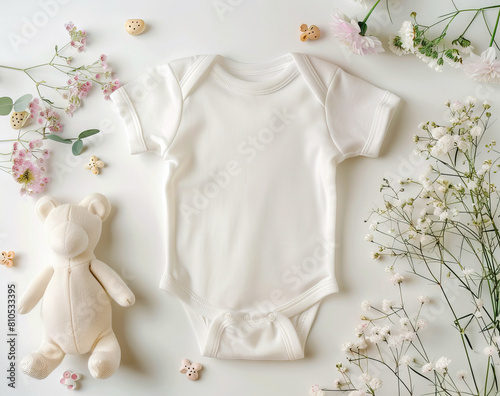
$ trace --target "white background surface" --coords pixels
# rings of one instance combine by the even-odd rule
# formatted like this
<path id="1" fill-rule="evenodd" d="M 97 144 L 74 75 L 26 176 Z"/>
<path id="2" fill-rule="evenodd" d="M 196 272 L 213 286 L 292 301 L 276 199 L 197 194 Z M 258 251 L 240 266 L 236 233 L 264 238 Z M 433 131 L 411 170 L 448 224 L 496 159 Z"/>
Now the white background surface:
<path id="1" fill-rule="evenodd" d="M 220 19 L 212 1 L 97 1 L 81 2 L 65 0 L 52 14 L 43 24 L 41 1 L 3 2 L 0 18 L 0 64 L 25 67 L 50 60 L 54 44 L 64 44 L 68 35 L 62 25 L 70 20 L 89 32 L 89 47 L 84 54 L 74 54 L 75 63 L 92 61 L 104 52 L 124 84 L 142 73 L 146 67 L 181 57 L 204 53 L 218 53 L 243 62 L 265 61 L 288 52 L 305 52 L 329 59 L 348 71 L 400 96 L 403 102 L 392 124 L 379 159 L 350 158 L 339 166 L 339 182 L 337 275 L 341 292 L 324 300 L 307 344 L 305 359 L 293 362 L 222 361 L 201 357 L 187 318 L 178 302 L 157 288 L 163 268 L 163 241 L 161 188 L 163 176 L 159 159 L 153 155 L 129 156 L 122 125 L 96 88 L 72 120 L 65 120 L 65 136 L 73 136 L 84 129 L 99 127 L 103 133 L 91 139 L 89 149 L 75 160 L 67 147 L 56 146 L 58 152 L 52 159 L 52 182 L 46 192 L 62 202 L 79 202 L 87 193 L 100 192 L 108 196 L 114 208 L 95 254 L 122 275 L 137 296 L 136 306 L 125 309 L 114 304 L 113 324 L 122 348 L 122 365 L 114 377 L 103 381 L 94 380 L 87 371 L 87 356 L 68 356 L 47 380 L 39 381 L 17 374 L 17 388 L 12 390 L 6 387 L 6 283 L 14 281 L 23 292 L 27 284 L 49 260 L 41 225 L 34 212 L 34 198 L 19 198 L 18 187 L 7 175 L 0 175 L 0 250 L 14 250 L 17 254 L 15 268 L 0 268 L 0 395 L 62 395 L 67 391 L 57 382 L 66 368 L 84 374 L 80 394 L 97 395 L 147 394 L 158 395 L 306 395 L 312 383 L 328 387 L 336 377 L 334 364 L 344 359 L 338 345 L 350 337 L 360 315 L 359 303 L 366 298 L 376 302 L 395 294 L 396 290 L 388 283 L 383 263 L 374 263 L 369 259 L 370 246 L 362 240 L 368 228 L 364 222 L 374 202 L 380 203 L 379 187 L 382 176 L 397 173 L 406 178 L 412 167 L 412 137 L 420 120 L 441 119 L 444 113 L 441 103 L 448 98 L 460 99 L 472 94 L 491 101 L 500 109 L 500 97 L 494 89 L 465 79 L 460 71 L 449 69 L 443 73 L 435 73 L 414 57 L 399 57 L 389 52 L 368 58 L 349 55 L 329 34 L 330 12 L 338 7 L 353 16 L 364 17 L 364 10 L 347 1 L 249 0 L 232 0 L 234 5 Z M 390 24 L 384 11 L 377 11 L 368 26 L 386 42 L 389 31 L 396 31 L 412 10 L 418 11 L 422 21 L 451 9 L 451 3 L 441 2 L 437 11 L 434 1 L 403 1 L 403 7 L 393 13 L 394 25 Z M 42 331 L 38 307 L 26 316 L 18 318 L 18 360 L 39 346 Z M 0 69 L 0 96 L 16 97 L 27 92 L 35 93 L 30 81 L 19 73 Z M 184 357 L 204 364 L 201 380 L 192 383 L 177 371 Z M 9 41 L 9 33 L 19 34 L 26 23 L 40 17 L 35 35 L 15 49 Z M 429 334 L 438 359 L 449 347 L 441 330 L 449 331 L 448 324 L 436 324 Z M 150 28 L 143 36 L 133 37 L 125 33 L 123 26 L 127 18 L 143 18 Z M 303 23 L 319 25 L 323 35 L 317 42 L 299 42 L 299 26 Z M 106 167 L 98 178 L 82 167 L 92 153 L 106 162 Z M 0 133 L 3 138 L 11 132 L 6 116 L 0 119 Z M 415 282 L 415 295 L 432 291 Z M 379 395 L 396 394 L 387 386 Z"/>

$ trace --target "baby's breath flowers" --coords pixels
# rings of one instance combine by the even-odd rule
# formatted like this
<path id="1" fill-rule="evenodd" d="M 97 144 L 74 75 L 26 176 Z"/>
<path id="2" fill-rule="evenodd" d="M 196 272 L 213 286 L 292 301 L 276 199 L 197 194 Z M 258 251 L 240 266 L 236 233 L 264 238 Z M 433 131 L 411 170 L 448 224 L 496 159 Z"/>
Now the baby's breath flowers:
<path id="1" fill-rule="evenodd" d="M 462 100 L 446 101 L 444 105 L 449 115 L 444 122 L 427 121 L 418 125 L 418 139 L 413 139 L 425 163 L 415 176 L 393 182 L 385 179 L 382 184 L 383 204 L 375 208 L 370 218 L 369 233 L 363 238 L 371 245 L 371 257 L 382 265 L 399 298 L 361 301 L 361 322 L 355 327 L 353 336 L 341 345 L 348 364 L 337 364 L 339 376 L 332 387 L 323 391 L 343 390 L 347 395 L 406 395 L 419 396 L 425 394 L 456 396 L 462 395 L 489 396 L 500 394 L 497 367 L 500 363 L 500 261 L 498 253 L 500 234 L 497 223 L 500 215 L 500 196 L 497 188 L 500 165 L 500 154 L 494 141 L 486 141 L 493 126 L 491 106 L 488 102 L 481 103 L 473 96 Z M 421 286 L 420 293 L 410 299 L 406 282 Z M 439 292 L 431 298 L 424 292 L 432 290 Z M 453 359 L 445 354 L 454 351 Z"/>

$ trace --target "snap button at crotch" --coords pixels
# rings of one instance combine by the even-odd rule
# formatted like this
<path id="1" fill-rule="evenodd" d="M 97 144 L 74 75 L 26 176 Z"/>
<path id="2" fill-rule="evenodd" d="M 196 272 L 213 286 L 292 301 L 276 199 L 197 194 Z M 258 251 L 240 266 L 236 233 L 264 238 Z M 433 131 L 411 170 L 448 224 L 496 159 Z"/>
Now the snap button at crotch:
<path id="1" fill-rule="evenodd" d="M 218 350 L 221 336 L 225 328 L 233 324 L 236 320 L 240 320 L 243 318 L 239 318 L 229 312 L 222 312 L 213 318 L 212 322 L 210 323 L 204 348 L 202 348 L 202 355 L 209 357 L 216 357 L 217 351 Z"/>

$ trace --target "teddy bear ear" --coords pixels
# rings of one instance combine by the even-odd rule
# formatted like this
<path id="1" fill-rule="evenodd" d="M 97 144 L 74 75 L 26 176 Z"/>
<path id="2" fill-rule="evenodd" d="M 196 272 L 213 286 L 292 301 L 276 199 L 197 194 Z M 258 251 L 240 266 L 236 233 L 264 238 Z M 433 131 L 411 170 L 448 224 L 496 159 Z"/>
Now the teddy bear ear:
<path id="1" fill-rule="evenodd" d="M 91 213 L 96 215 L 100 217 L 103 222 L 106 220 L 109 215 L 111 210 L 111 206 L 108 199 L 103 195 L 98 193 L 94 193 L 86 197 L 81 201 L 79 205 L 84 207 Z"/>
<path id="2" fill-rule="evenodd" d="M 55 198 L 49 196 L 45 196 L 43 197 L 37 201 L 36 208 L 36 212 L 42 221 L 46 221 L 45 220 L 52 210 L 53 210 L 60 205 L 59 204 L 55 199 Z"/>

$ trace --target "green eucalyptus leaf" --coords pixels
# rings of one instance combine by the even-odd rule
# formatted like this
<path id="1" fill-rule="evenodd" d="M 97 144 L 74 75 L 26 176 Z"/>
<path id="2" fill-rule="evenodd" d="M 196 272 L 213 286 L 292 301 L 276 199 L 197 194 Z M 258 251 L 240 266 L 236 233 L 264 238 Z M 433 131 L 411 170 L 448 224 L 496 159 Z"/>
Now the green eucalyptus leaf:
<path id="1" fill-rule="evenodd" d="M 13 106 L 13 102 L 11 98 L 9 97 L 1 97 L 0 100 L 0 115 L 6 115 L 10 114 L 11 111 Z"/>
<path id="2" fill-rule="evenodd" d="M 14 111 L 19 112 L 26 110 L 26 109 L 29 105 L 29 104 L 33 97 L 31 94 L 26 94 L 16 100 L 14 104 Z"/>
<path id="3" fill-rule="evenodd" d="M 79 139 L 87 138 L 88 137 L 96 134 L 100 132 L 98 129 L 88 129 L 90 130 L 86 130 L 80 133 L 78 136 Z"/>
<path id="4" fill-rule="evenodd" d="M 79 139 L 73 143 L 72 150 L 72 152 L 74 156 L 78 156 L 82 151 L 83 147 L 83 141 Z"/>
<path id="5" fill-rule="evenodd" d="M 63 138 L 57 135 L 53 134 L 50 134 L 46 136 L 46 138 L 60 143 L 67 144 L 71 144 L 72 142 L 72 140 Z"/>

